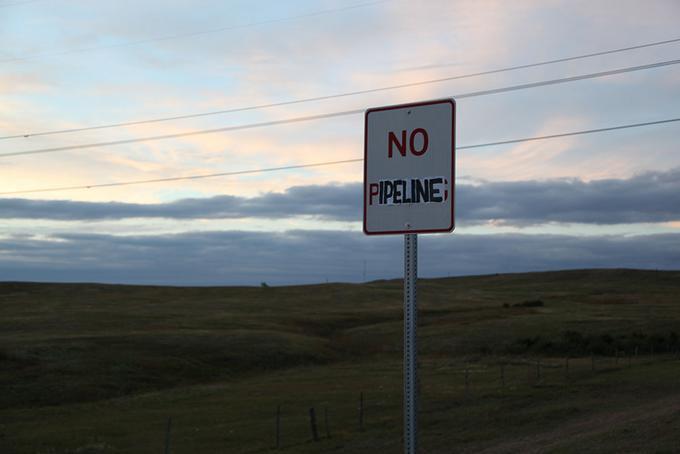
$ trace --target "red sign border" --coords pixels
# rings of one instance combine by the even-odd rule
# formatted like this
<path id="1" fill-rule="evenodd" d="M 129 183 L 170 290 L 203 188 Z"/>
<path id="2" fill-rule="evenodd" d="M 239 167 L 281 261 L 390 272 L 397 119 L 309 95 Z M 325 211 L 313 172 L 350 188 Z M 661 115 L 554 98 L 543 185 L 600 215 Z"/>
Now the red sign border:
<path id="1" fill-rule="evenodd" d="M 451 98 L 437 100 L 400 104 L 367 109 L 365 113 L 364 130 L 364 176 L 363 199 L 363 232 L 367 235 L 411 234 L 426 233 L 447 233 L 452 232 L 455 228 L 455 220 L 454 216 L 455 210 L 455 143 L 456 105 L 455 99 Z M 369 114 L 375 112 L 430 105 L 442 104 L 449 103 L 452 107 L 451 167 L 451 219 L 449 227 L 442 229 L 404 230 L 375 231 L 369 232 L 367 229 L 366 220 L 367 208 L 366 204 L 367 198 L 367 156 L 368 118 Z"/>

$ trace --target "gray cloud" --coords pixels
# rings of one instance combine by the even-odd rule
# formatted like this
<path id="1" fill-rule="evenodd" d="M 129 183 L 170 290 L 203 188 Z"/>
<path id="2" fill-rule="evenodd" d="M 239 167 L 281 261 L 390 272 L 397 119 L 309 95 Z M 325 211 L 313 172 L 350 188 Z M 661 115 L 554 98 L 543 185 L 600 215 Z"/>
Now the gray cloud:
<path id="1" fill-rule="evenodd" d="M 144 218 L 197 219 L 240 218 L 255 217 L 276 218 L 309 215 L 327 219 L 358 220 L 362 186 L 356 184 L 344 185 L 304 186 L 293 187 L 282 193 L 270 193 L 250 198 L 226 195 L 197 199 L 184 199 L 169 203 L 155 204 L 138 204 L 114 202 L 102 203 L 58 200 L 0 199 L 0 218 L 11 219 L 90 220 L 106 220 L 130 218 Z"/>
<path id="2" fill-rule="evenodd" d="M 672 221 L 680 219 L 680 168 L 666 172 L 647 173 L 627 179 L 611 179 L 586 182 L 576 179 L 560 180 L 483 183 L 479 185 L 457 185 L 457 222 L 471 224 L 495 220 L 511 225 L 539 224 L 549 222 L 567 222 L 605 224 Z M 324 220 L 357 221 L 361 220 L 361 183 L 340 185 L 316 185 L 292 187 L 282 193 L 268 193 L 250 198 L 225 195 L 199 199 L 186 199 L 160 204 L 105 203 L 16 199 L 0 199 L 0 218 L 13 219 L 88 220 L 112 220 L 128 218 L 210 219 L 225 218 L 275 218 L 309 216 Z"/>
<path id="3" fill-rule="evenodd" d="M 155 204 L 138 204 L 114 202 L 102 203 L 59 200 L 0 199 L 0 218 L 13 219 L 88 220 L 105 220 L 146 217 L 155 218 L 188 219 L 207 218 L 211 219 L 256 217 L 275 218 L 309 215 L 327 219 L 357 220 L 360 213 L 361 185 L 357 184 L 344 185 L 304 186 L 293 187 L 282 193 L 270 193 L 250 198 L 225 195 L 199 199 L 184 199 L 169 203 Z"/>
<path id="4" fill-rule="evenodd" d="M 610 224 L 644 222 L 662 222 L 680 219 L 680 169 L 665 172 L 652 172 L 626 179 L 610 179 L 585 182 L 578 179 L 514 182 L 488 183 L 473 187 L 464 185 L 458 194 L 461 220 L 482 222 L 490 219 L 499 220 L 509 224 L 538 224 L 546 222 L 571 222 L 601 224 Z"/>
<path id="5" fill-rule="evenodd" d="M 0 280 L 59 281 L 85 281 L 145 284 L 203 285 L 239 284 L 256 285 L 263 281 L 273 284 L 311 283 L 328 281 L 362 281 L 365 260 L 367 280 L 399 277 L 402 272 L 402 240 L 400 236 L 368 237 L 358 232 L 336 231 L 293 231 L 274 233 L 233 231 L 229 232 L 201 232 L 152 236 L 120 236 L 85 234 L 61 234 L 48 239 L 28 236 L 16 236 L 0 240 Z M 617 267 L 659 269 L 680 269 L 680 234 L 672 234 L 626 237 L 609 236 L 583 237 L 547 235 L 453 235 L 421 235 L 419 273 L 424 277 L 583 268 Z"/>

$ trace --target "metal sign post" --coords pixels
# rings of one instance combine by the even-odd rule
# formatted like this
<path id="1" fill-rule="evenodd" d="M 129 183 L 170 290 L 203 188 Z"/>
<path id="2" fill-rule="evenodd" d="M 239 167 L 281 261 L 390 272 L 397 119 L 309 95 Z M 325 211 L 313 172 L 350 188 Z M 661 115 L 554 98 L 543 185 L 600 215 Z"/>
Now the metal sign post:
<path id="1" fill-rule="evenodd" d="M 405 234 L 404 239 L 404 413 L 404 453 L 409 454 L 415 454 L 417 449 L 418 420 L 417 422 L 418 406 L 417 345 L 417 234 Z"/>
<path id="2" fill-rule="evenodd" d="M 417 340 L 417 234 L 451 232 L 454 228 L 455 150 L 455 102 L 452 98 L 368 109 L 365 116 L 364 157 L 364 214 L 363 231 L 369 235 L 404 234 L 404 453 L 417 454 L 418 430 L 417 417 L 418 413 Z"/>

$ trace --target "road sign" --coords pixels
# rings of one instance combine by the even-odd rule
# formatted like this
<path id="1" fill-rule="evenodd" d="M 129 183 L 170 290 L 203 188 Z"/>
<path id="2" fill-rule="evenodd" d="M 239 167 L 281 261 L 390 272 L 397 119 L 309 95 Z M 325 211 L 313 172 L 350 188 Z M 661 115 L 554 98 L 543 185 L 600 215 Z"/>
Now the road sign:
<path id="1" fill-rule="evenodd" d="M 364 232 L 369 235 L 386 234 L 404 234 L 404 454 L 416 454 L 418 449 L 418 426 L 417 421 L 419 401 L 418 395 L 417 302 L 417 233 L 451 232 L 454 228 L 455 130 L 455 101 L 451 99 L 375 108 L 366 111 L 364 145 Z"/>
<path id="2" fill-rule="evenodd" d="M 455 101 L 451 99 L 440 100 L 367 109 L 365 116 L 364 195 L 364 232 L 369 235 L 449 232 L 454 229 L 455 130 Z"/>

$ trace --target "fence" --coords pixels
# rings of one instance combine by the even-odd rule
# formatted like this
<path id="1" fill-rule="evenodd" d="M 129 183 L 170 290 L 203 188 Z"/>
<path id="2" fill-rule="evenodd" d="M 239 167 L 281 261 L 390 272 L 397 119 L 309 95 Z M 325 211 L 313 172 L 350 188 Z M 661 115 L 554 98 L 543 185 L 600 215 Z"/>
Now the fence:
<path id="1" fill-rule="evenodd" d="M 515 390 L 521 387 L 567 386 L 610 372 L 680 359 L 679 353 L 641 356 L 635 350 L 630 352 L 618 352 L 613 356 L 547 357 L 484 357 L 465 360 L 427 359 L 423 368 L 431 374 L 447 377 L 452 385 L 454 393 L 464 400 L 474 399 L 476 392 Z M 300 406 L 289 409 L 279 404 L 272 408 L 271 416 L 271 448 L 275 450 L 292 450 L 302 444 L 323 442 L 332 438 L 331 422 L 346 432 L 360 433 L 371 430 L 366 418 L 367 407 L 376 412 L 379 402 L 371 402 L 371 393 L 360 391 L 348 398 L 356 402 L 355 420 L 348 420 L 346 412 L 343 418 L 334 419 L 333 407 L 326 403 L 309 407 L 306 412 L 300 410 Z M 168 417 L 164 437 L 166 454 L 171 452 L 171 427 L 176 424 Z M 299 426 L 302 420 L 307 420 L 308 435 L 302 438 L 299 430 L 288 432 L 289 422 Z"/>

